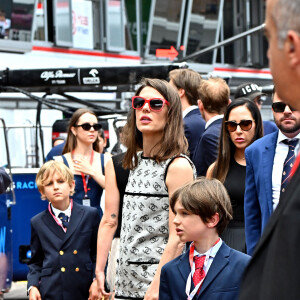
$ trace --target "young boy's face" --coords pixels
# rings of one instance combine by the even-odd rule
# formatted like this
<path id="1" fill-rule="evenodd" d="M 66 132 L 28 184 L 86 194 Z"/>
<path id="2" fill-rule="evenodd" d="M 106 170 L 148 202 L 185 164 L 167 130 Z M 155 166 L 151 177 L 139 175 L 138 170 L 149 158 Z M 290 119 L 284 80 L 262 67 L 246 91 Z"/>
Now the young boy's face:
<path id="1" fill-rule="evenodd" d="M 63 210 L 67 209 L 68 206 L 70 201 L 70 193 L 74 190 L 75 182 L 73 181 L 71 185 L 64 179 L 62 177 L 58 172 L 54 171 L 45 181 L 42 189 L 40 189 L 41 194 L 48 199 L 49 203 L 50 201 L 54 207 L 58 209 Z"/>
<path id="2" fill-rule="evenodd" d="M 196 242 L 201 239 L 206 238 L 209 230 L 206 224 L 202 220 L 200 216 L 192 213 L 186 210 L 182 205 L 179 199 L 174 206 L 175 213 L 175 217 L 173 221 L 176 227 L 176 232 L 179 237 L 181 242 L 187 242 L 194 241 Z"/>

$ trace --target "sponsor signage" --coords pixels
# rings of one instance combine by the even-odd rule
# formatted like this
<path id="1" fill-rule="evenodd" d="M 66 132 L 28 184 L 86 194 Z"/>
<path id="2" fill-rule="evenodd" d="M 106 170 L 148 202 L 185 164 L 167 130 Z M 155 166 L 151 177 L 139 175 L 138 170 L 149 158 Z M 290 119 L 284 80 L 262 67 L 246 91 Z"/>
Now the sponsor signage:
<path id="1" fill-rule="evenodd" d="M 93 28 L 92 5 L 92 1 L 72 0 L 72 24 L 73 46 L 74 48 L 89 49 L 94 49 L 93 40 Z"/>

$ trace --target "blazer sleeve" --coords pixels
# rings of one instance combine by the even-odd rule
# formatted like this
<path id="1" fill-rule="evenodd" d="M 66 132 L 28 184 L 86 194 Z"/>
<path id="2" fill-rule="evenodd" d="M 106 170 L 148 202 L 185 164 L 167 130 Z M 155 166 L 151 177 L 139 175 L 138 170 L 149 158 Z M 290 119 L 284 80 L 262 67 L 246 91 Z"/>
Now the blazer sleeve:
<path id="1" fill-rule="evenodd" d="M 39 288 L 40 275 L 41 273 L 44 257 L 44 255 L 40 240 L 32 222 L 31 223 L 31 258 L 28 265 L 29 269 L 29 272 L 27 276 L 28 284 L 28 288 L 31 286 L 37 286 L 35 287 Z"/>
<path id="2" fill-rule="evenodd" d="M 255 247 L 259 240 L 261 235 L 261 214 L 260 207 L 258 199 L 254 173 L 252 161 L 251 157 L 251 153 L 247 148 L 245 152 L 246 164 L 246 180 L 245 184 L 244 205 L 245 225 L 246 245 L 248 254 L 252 255 Z"/>
<path id="3" fill-rule="evenodd" d="M 171 297 L 170 293 L 171 287 L 169 287 L 167 276 L 167 272 L 165 268 L 163 267 L 161 271 L 160 279 L 159 294 L 159 300 L 172 300 Z"/>
<path id="4" fill-rule="evenodd" d="M 92 225 L 93 229 L 92 230 L 92 234 L 90 248 L 90 254 L 91 260 L 93 263 L 93 273 L 95 277 L 96 258 L 97 252 L 97 238 L 100 219 L 99 213 L 97 209 L 93 209 L 93 212 L 91 216 L 91 219 L 93 223 Z"/>
<path id="5" fill-rule="evenodd" d="M 206 176 L 206 173 L 209 166 L 216 160 L 218 147 L 218 139 L 215 135 L 206 133 L 208 134 L 203 134 L 194 154 L 193 161 L 195 165 L 197 172 L 197 176 Z"/>

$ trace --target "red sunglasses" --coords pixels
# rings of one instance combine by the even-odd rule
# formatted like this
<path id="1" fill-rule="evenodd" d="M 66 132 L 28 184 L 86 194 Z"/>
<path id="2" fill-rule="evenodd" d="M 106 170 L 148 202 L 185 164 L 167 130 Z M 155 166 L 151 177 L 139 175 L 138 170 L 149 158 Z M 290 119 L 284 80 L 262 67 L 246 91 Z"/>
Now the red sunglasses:
<path id="1" fill-rule="evenodd" d="M 158 112 L 162 110 L 164 106 L 164 104 L 170 105 L 170 104 L 167 100 L 163 99 L 157 98 L 146 99 L 140 96 L 133 96 L 132 99 L 132 105 L 133 109 L 140 110 L 141 110 L 147 102 L 151 110 Z"/>

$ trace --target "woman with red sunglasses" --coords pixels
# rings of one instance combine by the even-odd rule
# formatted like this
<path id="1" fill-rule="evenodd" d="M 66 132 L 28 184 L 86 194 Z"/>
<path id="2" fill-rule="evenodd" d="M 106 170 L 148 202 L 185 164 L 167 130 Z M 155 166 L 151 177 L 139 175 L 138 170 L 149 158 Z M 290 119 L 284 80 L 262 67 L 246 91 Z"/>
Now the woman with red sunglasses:
<path id="1" fill-rule="evenodd" d="M 239 98 L 230 103 L 225 112 L 222 124 L 217 160 L 208 168 L 207 175 L 208 178 L 216 178 L 223 183 L 227 190 L 231 200 L 233 211 L 233 219 L 229 224 L 221 237 L 227 245 L 235 249 L 246 253 L 244 214 L 244 198 L 246 170 L 245 149 L 252 143 L 263 136 L 263 126 L 260 112 L 255 103 L 247 98 Z"/>
<path id="2" fill-rule="evenodd" d="M 100 219 L 103 214 L 100 204 L 102 194 L 105 187 L 104 164 L 105 164 L 104 155 L 99 153 L 99 149 L 98 130 L 102 127 L 99 123 L 96 114 L 90 110 L 86 109 L 78 109 L 73 114 L 68 126 L 66 142 L 62 153 L 63 155 L 55 158 L 56 160 L 63 161 L 71 170 L 74 174 L 75 184 L 75 192 L 72 198 L 75 202 L 83 205 L 95 207 L 99 210 Z"/>
<path id="3" fill-rule="evenodd" d="M 132 100 L 132 110 L 123 131 L 123 142 L 127 149 L 123 161 L 123 167 L 130 170 L 123 200 L 120 242 L 120 254 L 116 280 L 115 299 L 158 299 L 160 275 L 161 268 L 167 262 L 178 256 L 184 249 L 176 233 L 173 222 L 174 214 L 169 208 L 169 198 L 177 188 L 194 179 L 195 169 L 192 163 L 186 155 L 188 145 L 184 134 L 181 103 L 178 94 L 172 86 L 166 81 L 157 79 L 144 79 Z M 100 297 L 109 295 L 104 289 L 105 276 L 104 271 L 109 250 L 117 226 L 120 201 L 120 196 L 114 179 L 107 183 L 105 212 L 98 233 L 98 247 L 96 273 Z M 110 170 L 106 174 L 108 180 Z"/>

